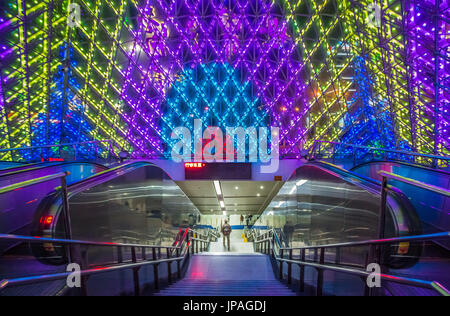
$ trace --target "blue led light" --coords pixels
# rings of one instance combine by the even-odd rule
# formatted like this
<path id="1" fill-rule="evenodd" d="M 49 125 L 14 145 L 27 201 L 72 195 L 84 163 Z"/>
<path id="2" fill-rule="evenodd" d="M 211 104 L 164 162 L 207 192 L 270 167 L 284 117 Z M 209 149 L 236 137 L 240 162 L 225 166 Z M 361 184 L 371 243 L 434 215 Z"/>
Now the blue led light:
<path id="1" fill-rule="evenodd" d="M 166 156 L 170 155 L 172 147 L 177 141 L 170 138 L 172 131 L 177 127 L 187 127 L 193 135 L 194 119 L 201 119 L 203 123 L 203 129 L 213 126 L 220 127 L 225 134 L 226 127 L 267 127 L 267 112 L 260 108 L 260 99 L 256 97 L 255 89 L 250 82 L 241 82 L 237 71 L 227 63 L 210 63 L 208 64 L 201 64 L 194 68 L 186 68 L 174 83 L 169 91 L 166 101 L 163 107 L 163 115 L 161 121 L 161 137 L 166 145 Z"/>

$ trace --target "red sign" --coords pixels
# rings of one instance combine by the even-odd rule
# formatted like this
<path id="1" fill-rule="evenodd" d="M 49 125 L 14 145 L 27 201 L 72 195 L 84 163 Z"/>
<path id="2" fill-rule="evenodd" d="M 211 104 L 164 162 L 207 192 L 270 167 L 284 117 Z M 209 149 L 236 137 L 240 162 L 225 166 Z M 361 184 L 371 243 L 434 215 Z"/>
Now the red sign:
<path id="1" fill-rule="evenodd" d="M 206 165 L 203 163 L 185 163 L 185 168 L 190 169 L 197 169 L 202 168 Z"/>

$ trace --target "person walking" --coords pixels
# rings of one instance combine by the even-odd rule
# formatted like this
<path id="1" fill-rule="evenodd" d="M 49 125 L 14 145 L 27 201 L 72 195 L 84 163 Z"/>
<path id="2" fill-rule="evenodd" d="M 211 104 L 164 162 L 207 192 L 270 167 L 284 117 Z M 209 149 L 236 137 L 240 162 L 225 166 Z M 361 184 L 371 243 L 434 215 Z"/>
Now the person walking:
<path id="1" fill-rule="evenodd" d="M 228 220 L 225 220 L 225 222 L 223 226 L 221 231 L 223 235 L 223 244 L 224 248 L 227 248 L 229 252 L 230 250 L 230 237 L 232 230 L 231 226 L 229 225 Z M 227 246 L 226 244 L 227 242 Z"/>

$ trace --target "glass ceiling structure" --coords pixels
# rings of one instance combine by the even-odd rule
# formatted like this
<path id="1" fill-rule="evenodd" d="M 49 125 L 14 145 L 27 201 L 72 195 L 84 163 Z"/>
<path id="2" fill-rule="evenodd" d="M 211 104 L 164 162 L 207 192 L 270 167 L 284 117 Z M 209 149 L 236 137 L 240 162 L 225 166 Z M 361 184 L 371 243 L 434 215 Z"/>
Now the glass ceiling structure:
<path id="1" fill-rule="evenodd" d="M 171 131 L 178 126 L 192 127 L 194 119 L 202 119 L 204 126 L 234 126 L 251 127 L 278 126 L 280 130 L 280 150 L 283 155 L 295 155 L 318 140 L 335 141 L 376 147 L 401 149 L 437 155 L 450 155 L 450 75 L 450 8 L 447 0 L 119 0 L 63 1 L 57 0 L 3 0 L 0 7 L 0 149 L 70 143 L 109 139 L 117 150 L 127 150 L 140 157 L 168 157 L 171 145 Z M 33 151 L 0 152 L 0 160 L 33 159 Z M 60 151 L 48 151 L 46 155 L 57 157 Z"/>

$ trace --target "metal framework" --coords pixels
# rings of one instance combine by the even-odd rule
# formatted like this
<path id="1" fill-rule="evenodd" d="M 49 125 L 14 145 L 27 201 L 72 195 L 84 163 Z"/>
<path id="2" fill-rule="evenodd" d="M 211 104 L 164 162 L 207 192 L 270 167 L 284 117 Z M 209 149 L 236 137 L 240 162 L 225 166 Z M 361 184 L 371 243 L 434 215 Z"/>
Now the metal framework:
<path id="1" fill-rule="evenodd" d="M 170 153 L 171 131 L 178 126 L 192 127 L 193 119 L 202 119 L 205 126 L 280 126 L 281 154 L 295 154 L 312 145 L 315 140 L 336 141 L 364 146 L 397 149 L 444 156 L 450 155 L 449 130 L 450 9 L 447 1 L 439 0 L 158 0 L 4 0 L 0 7 L 0 149 L 110 139 L 117 150 L 129 150 L 140 156 L 166 156 Z M 10 151 L 0 155 L 1 160 L 34 160 L 33 152 Z M 67 9 L 74 4 L 80 7 L 80 20 L 70 23 L 73 14 Z M 48 157 L 57 157 L 61 151 L 49 151 Z M 377 7 L 380 13 L 380 21 L 376 17 Z"/>

